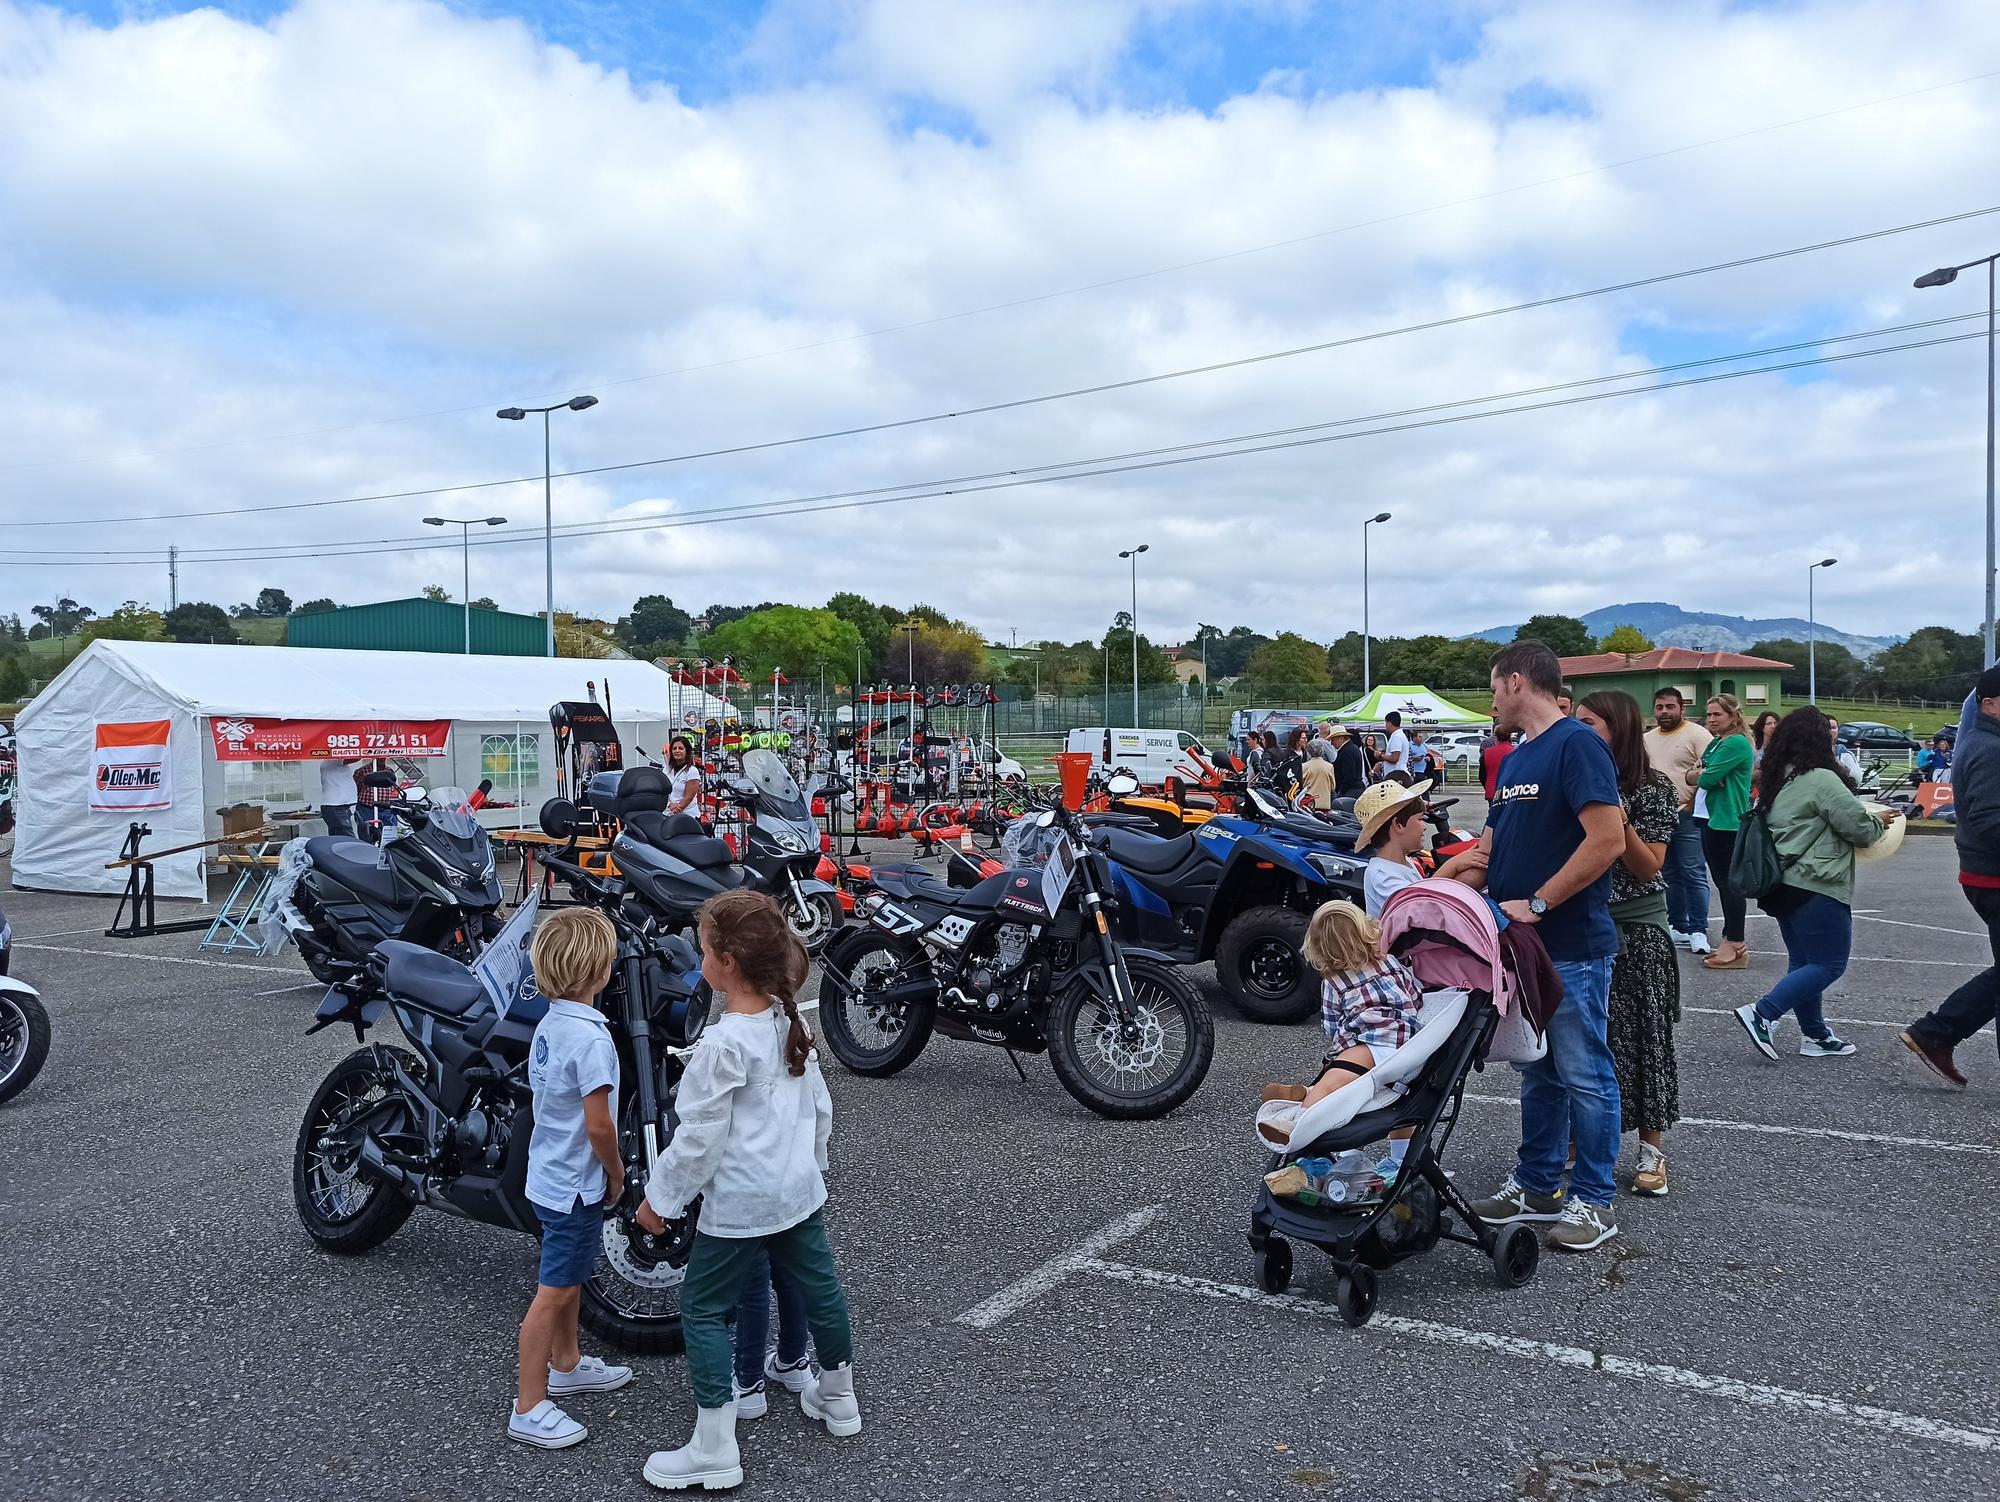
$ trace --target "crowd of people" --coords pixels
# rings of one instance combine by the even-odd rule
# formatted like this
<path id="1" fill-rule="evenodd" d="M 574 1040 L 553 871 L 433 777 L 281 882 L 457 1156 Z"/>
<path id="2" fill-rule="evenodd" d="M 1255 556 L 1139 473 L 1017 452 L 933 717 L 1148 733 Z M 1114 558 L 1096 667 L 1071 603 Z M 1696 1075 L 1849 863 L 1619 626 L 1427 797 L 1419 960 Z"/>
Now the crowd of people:
<path id="1" fill-rule="evenodd" d="M 1405 730 L 1401 713 L 1388 711 L 1380 731 L 1346 725 L 1330 718 L 1311 727 L 1297 726 L 1281 737 L 1276 729 L 1249 732 L 1243 762 L 1248 783 L 1290 795 L 1296 789 L 1311 799 L 1313 807 L 1326 809 L 1334 798 L 1354 799 L 1375 782 L 1394 782 L 1406 787 L 1425 779 L 1436 785 L 1444 780 L 1447 759 L 1432 730 L 1417 725 Z"/>
<path id="2" fill-rule="evenodd" d="M 1513 1172 L 1475 1208 L 1488 1222 L 1552 1221 L 1551 1246 L 1584 1252 L 1617 1236 L 1614 1172 L 1625 1133 L 1638 1138 L 1630 1192 L 1658 1198 L 1670 1191 L 1666 1136 L 1681 1114 L 1675 1039 L 1683 982 L 1675 949 L 1689 950 L 1710 970 L 1746 969 L 1745 923 L 1750 899 L 1776 922 L 1788 958 L 1784 974 L 1735 1014 L 1754 1048 L 1773 1061 L 1784 1018 L 1797 1021 L 1801 1057 L 1838 1059 L 1855 1051 L 1826 1021 L 1823 1002 L 1850 957 L 1856 854 L 1882 846 L 1901 816 L 1858 795 L 1856 771 L 1840 753 L 1837 722 L 1810 705 L 1748 724 L 1733 696 L 1709 698 L 1697 723 L 1681 691 L 1664 688 L 1653 701 L 1651 726 L 1631 695 L 1610 689 L 1571 701 L 1555 654 L 1539 641 L 1507 645 L 1491 662 L 1497 737 L 1480 758 L 1491 809 L 1477 847 L 1445 860 L 1433 874 L 1484 889 L 1501 924 L 1530 927 L 1563 991 L 1548 1028 L 1546 1057 L 1521 1066 L 1521 1139 Z M 1389 768 L 1355 802 L 1366 909 L 1314 942 L 1308 956 L 1323 970 L 1327 1035 L 1337 1044 L 1313 1090 L 1324 1092 L 1382 1047 L 1395 1047 L 1413 1026 L 1408 980 L 1389 957 L 1357 947 L 1353 922 L 1378 917 L 1393 891 L 1420 878 L 1412 859 L 1422 847 L 1423 782 L 1406 787 Z M 1957 742 L 1962 884 L 1993 938 L 1995 965 L 1913 1026 L 1903 1040 L 1944 1078 L 1962 1084 L 1950 1051 L 1992 1017 L 2000 1000 L 2000 668 L 1983 677 Z M 1752 885 L 1740 847 L 1750 845 L 1772 876 Z M 1710 883 L 1719 895 L 1721 941 L 1710 944 Z"/>

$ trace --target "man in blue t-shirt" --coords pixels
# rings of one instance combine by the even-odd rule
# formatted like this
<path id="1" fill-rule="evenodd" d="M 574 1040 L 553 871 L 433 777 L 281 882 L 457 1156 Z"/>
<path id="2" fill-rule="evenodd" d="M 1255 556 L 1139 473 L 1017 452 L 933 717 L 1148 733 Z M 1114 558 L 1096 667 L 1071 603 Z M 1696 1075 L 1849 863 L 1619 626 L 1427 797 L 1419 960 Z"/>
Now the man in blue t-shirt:
<path id="1" fill-rule="evenodd" d="M 1498 767 L 1496 794 L 1480 847 L 1487 853 L 1485 888 L 1509 921 L 1534 925 L 1565 990 L 1550 1022 L 1546 1057 L 1522 1068 L 1522 1138 L 1516 1169 L 1494 1195 L 1473 1205 L 1486 1222 L 1558 1221 L 1550 1244 L 1563 1250 L 1589 1250 L 1616 1235 L 1613 1172 L 1620 1145 L 1622 1100 L 1608 1042 L 1608 992 L 1619 939 L 1610 913 L 1611 867 L 1623 852 L 1625 821 L 1614 761 L 1601 737 L 1560 711 L 1561 663 L 1546 644 L 1526 639 L 1500 649 L 1490 663 L 1496 731 L 1519 731 L 1524 739 Z M 1577 1157 L 1566 1195 L 1562 1170 L 1573 1139 Z"/>

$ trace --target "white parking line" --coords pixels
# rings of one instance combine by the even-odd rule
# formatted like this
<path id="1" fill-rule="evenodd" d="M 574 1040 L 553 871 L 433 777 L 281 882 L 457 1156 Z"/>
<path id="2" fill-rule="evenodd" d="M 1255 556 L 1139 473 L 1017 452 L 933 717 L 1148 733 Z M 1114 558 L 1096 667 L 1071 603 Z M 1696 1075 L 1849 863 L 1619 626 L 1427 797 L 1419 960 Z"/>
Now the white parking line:
<path id="1" fill-rule="evenodd" d="M 1141 1207 L 1087 1237 L 1075 1248 L 1047 1261 L 1021 1279 L 960 1314 L 955 1322 L 981 1330 L 997 1325 L 1061 1283 L 1067 1277 L 1092 1265 L 1100 1254 L 1138 1234 L 1165 1210 L 1164 1204 Z"/>
<path id="2" fill-rule="evenodd" d="M 1908 1021 L 1888 1021 L 1843 1017 L 1826 1019 L 1840 1027 L 1861 1026 L 1902 1030 L 1910 1025 Z M 1685 1006 L 1681 1009 L 1685 1012 L 1707 1015 L 1735 1017 L 1734 1009 Z M 1992 1030 L 1990 1025 L 1979 1030 L 1985 1032 Z"/>
<path id="3" fill-rule="evenodd" d="M 1752 1407 L 1813 1416 L 1852 1426 L 1981 1451 L 2000 1451 L 2000 1429 L 1958 1425 L 1920 1415 L 1767 1384 L 1513 1335 L 1468 1329 L 1402 1316 L 1378 1314 L 1359 1333 L 1382 1332 L 1672 1388 Z M 1074 1267 L 1074 1271 L 1139 1287 L 1175 1292 L 1338 1322 L 1338 1312 L 1330 1305 L 1291 1295 L 1272 1295 L 1253 1288 L 1092 1257 Z"/>
<path id="4" fill-rule="evenodd" d="M 1886 1146 L 1919 1148 L 2000 1157 L 2000 1146 L 1920 1137 L 1909 1137 L 1853 1132 L 1834 1129 L 1683 1116 L 1676 1122 L 1677 1128 L 1690 1126 Z M 1467 1094 L 1463 1098 L 1468 1102 L 1517 1107 L 1520 1101 L 1514 1097 Z"/>
<path id="5" fill-rule="evenodd" d="M 19 949 L 66 953 L 75 955 L 116 958 L 148 963 L 162 963 L 257 971 L 266 975 L 301 974 L 306 973 L 288 967 L 231 962 L 193 957 L 164 955 L 123 950 L 84 949 L 71 946 L 32 942 L 18 942 L 13 946 Z"/>
<path id="6" fill-rule="evenodd" d="M 1990 958 L 1955 961 L 1943 960 L 1930 960 L 1883 956 L 1850 955 L 1848 963 L 1860 963 L 1864 962 L 1979 970 L 1990 967 Z M 1752 956 L 1762 958 L 1789 959 L 1783 951 L 1748 951 Z"/>

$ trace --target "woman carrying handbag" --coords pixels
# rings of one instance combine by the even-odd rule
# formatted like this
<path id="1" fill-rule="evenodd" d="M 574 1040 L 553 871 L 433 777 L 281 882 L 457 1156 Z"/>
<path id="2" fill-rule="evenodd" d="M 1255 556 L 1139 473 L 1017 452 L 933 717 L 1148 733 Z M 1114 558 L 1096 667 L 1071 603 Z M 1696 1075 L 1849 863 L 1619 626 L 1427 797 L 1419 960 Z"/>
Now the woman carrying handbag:
<path id="1" fill-rule="evenodd" d="M 1856 1050 L 1832 1032 L 1823 1015 L 1823 994 L 1843 974 L 1851 952 L 1855 851 L 1875 845 L 1899 815 L 1892 809 L 1872 810 L 1857 797 L 1849 775 L 1836 763 L 1827 717 L 1815 707 L 1805 705 L 1786 716 L 1769 738 L 1762 763 L 1756 812 L 1765 822 L 1778 880 L 1760 895 L 1761 906 L 1777 920 L 1789 959 L 1788 971 L 1759 1002 L 1735 1009 L 1738 1019 L 1761 1054 L 1776 1060 L 1775 1027 L 1787 1012 L 1795 1013 L 1803 1035 L 1798 1052 L 1808 1058 L 1842 1057 Z"/>

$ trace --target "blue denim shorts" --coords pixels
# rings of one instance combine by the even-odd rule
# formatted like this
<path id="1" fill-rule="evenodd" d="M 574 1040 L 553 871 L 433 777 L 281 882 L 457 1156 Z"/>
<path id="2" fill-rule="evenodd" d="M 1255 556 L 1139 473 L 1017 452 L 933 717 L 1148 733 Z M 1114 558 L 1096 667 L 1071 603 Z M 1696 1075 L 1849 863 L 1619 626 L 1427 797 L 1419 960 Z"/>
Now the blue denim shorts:
<path id="1" fill-rule="evenodd" d="M 535 1213 L 543 1225 L 538 1282 L 543 1286 L 557 1288 L 579 1287 L 588 1280 L 602 1251 L 602 1230 L 605 1214 L 602 1202 L 591 1202 L 579 1197 L 569 1212 L 555 1212 L 535 1203 Z"/>

